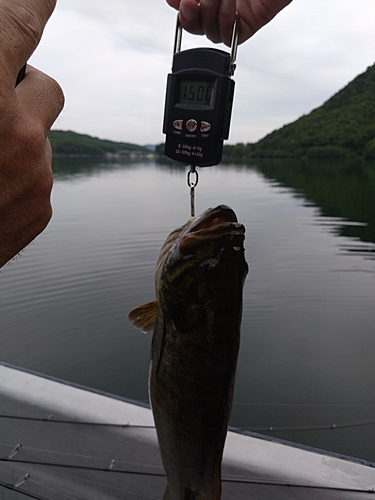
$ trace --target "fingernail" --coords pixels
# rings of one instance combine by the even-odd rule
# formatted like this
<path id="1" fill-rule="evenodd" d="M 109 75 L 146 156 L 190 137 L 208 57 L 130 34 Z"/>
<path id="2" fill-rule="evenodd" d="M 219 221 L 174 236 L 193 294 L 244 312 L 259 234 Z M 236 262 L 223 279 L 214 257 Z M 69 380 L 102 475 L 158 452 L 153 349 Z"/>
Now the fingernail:
<path id="1" fill-rule="evenodd" d="M 201 4 L 202 3 L 206 5 L 212 5 L 214 2 L 214 0 L 201 0 Z"/>
<path id="2" fill-rule="evenodd" d="M 232 0 L 222 0 L 221 5 L 221 9 L 222 11 L 226 11 L 230 10 L 230 9 L 232 5 Z"/>
<path id="3" fill-rule="evenodd" d="M 180 8 L 181 12 L 183 17 L 189 21 L 191 21 L 193 20 L 195 16 L 194 12 L 190 9 L 183 5 Z"/>

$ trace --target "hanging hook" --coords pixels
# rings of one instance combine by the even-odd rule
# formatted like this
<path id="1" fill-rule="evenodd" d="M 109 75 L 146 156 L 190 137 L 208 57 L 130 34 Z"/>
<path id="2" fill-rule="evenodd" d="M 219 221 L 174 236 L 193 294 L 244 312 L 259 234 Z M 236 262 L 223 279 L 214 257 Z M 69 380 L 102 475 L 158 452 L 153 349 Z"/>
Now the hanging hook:
<path id="1" fill-rule="evenodd" d="M 199 178 L 198 173 L 196 170 L 196 166 L 195 165 L 191 165 L 187 175 L 187 181 L 188 185 L 190 188 L 194 188 L 197 186 Z M 192 180 L 192 176 L 196 176 L 193 178 Z"/>
<path id="2" fill-rule="evenodd" d="M 196 170 L 196 166 L 195 165 L 191 165 L 187 175 L 187 183 L 190 188 L 190 201 L 191 213 L 191 217 L 195 217 L 195 187 L 197 186 L 199 178 L 198 173 Z"/>

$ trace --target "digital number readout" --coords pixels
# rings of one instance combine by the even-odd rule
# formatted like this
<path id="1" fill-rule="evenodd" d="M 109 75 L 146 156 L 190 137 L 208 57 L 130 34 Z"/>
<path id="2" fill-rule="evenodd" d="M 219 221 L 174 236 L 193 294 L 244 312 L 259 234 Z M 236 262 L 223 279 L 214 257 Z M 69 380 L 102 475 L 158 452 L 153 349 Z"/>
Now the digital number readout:
<path id="1" fill-rule="evenodd" d="M 209 106 L 212 104 L 213 90 L 213 83 L 208 81 L 202 81 L 180 80 L 179 91 L 178 103 L 183 104 L 198 105 Z"/>

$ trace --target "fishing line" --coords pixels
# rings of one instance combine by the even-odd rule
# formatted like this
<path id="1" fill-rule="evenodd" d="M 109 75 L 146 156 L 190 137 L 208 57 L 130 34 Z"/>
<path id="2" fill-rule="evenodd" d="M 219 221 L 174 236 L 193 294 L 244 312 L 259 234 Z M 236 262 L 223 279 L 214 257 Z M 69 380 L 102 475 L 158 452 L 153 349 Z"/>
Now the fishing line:
<path id="1" fill-rule="evenodd" d="M 92 462 L 98 462 L 107 463 L 109 467 L 101 467 L 107 470 L 112 470 L 115 464 L 118 466 L 133 466 L 162 469 L 161 465 L 152 464 L 148 463 L 130 462 L 126 460 L 118 459 L 113 459 L 89 455 L 79 454 L 59 451 L 42 448 L 26 447 L 19 442 L 11 451 L 8 455 L 2 458 L 0 456 L 0 461 L 11 461 L 15 462 L 19 459 L 13 459 L 19 452 L 36 454 L 40 453 L 44 455 L 55 456 L 55 460 L 62 460 L 64 459 L 69 462 L 76 460 Z M 0 446 L 7 447 L 11 447 L 14 446 L 10 444 L 0 443 Z M 53 463 L 51 457 L 49 463 Z"/>
<path id="2" fill-rule="evenodd" d="M 375 420 L 367 420 L 365 421 L 351 422 L 347 423 L 326 425 L 314 426 L 304 426 L 290 427 L 286 426 L 280 427 L 271 426 L 267 427 L 235 427 L 242 431 L 263 432 L 278 432 L 311 431 L 330 430 L 350 428 L 357 427 L 375 425 Z"/>
<path id="3" fill-rule="evenodd" d="M 341 491 L 357 493 L 375 494 L 375 488 L 369 489 L 347 488 L 330 486 L 308 485 L 293 483 L 288 483 L 260 480 L 247 479 L 243 478 L 227 477 L 223 476 L 222 482 L 227 483 L 261 485 L 305 489 L 312 489 L 328 491 Z M 42 465 L 56 467 L 65 467 L 73 469 L 97 471 L 110 473 L 113 472 L 118 472 L 126 474 L 139 474 L 144 476 L 161 477 L 165 477 L 165 474 L 128 471 L 119 471 L 107 469 L 92 468 L 88 467 L 56 464 L 39 462 L 17 461 L 12 460 L 12 462 L 34 465 Z M 48 500 L 48 499 L 24 492 L 7 483 L 0 481 L 0 486 L 15 490 L 32 498 L 36 498 L 38 500 Z M 0 461 L 7 461 L 9 460 L 0 459 Z"/>
<path id="4" fill-rule="evenodd" d="M 114 469 L 113 466 L 115 462 L 112 460 L 107 467 L 100 467 L 51 462 L 13 459 L 7 458 L 0 458 L 0 462 L 7 463 L 17 463 L 27 465 L 31 465 L 80 470 L 120 474 L 129 475 L 135 475 L 147 477 L 165 477 L 165 472 L 154 472 L 137 470 L 123 469 Z M 244 478 L 228 477 L 224 475 L 221 481 L 229 483 L 269 485 L 302 488 L 310 488 L 326 490 L 348 491 L 366 493 L 375 493 L 375 489 L 369 490 L 323 486 L 276 482 L 272 481 L 258 480 Z M 98 460 L 110 462 L 108 458 L 98 457 L 89 457 L 84 455 L 68 454 L 64 453 L 65 456 L 68 455 L 73 458 L 81 458 L 85 457 Z M 144 464 L 128 462 L 117 460 L 116 463 L 130 464 L 134 466 L 144 466 Z M 32 448 L 22 448 L 26 450 L 46 452 L 50 450 Z M 146 467 L 152 467 L 163 468 L 159 465 L 151 464 L 145 464 Z M 63 453 L 51 451 L 53 453 Z"/>
<path id="5" fill-rule="evenodd" d="M 371 420 L 356 421 L 352 422 L 327 424 L 323 425 L 299 426 L 269 426 L 265 427 L 243 426 L 233 426 L 233 430 L 257 432 L 281 432 L 331 430 L 375 425 L 375 419 L 369 419 Z M 127 423 L 125 424 L 119 424 L 100 422 L 77 421 L 63 420 L 58 420 L 50 417 L 46 418 L 26 417 L 22 416 L 0 415 L 0 418 L 2 418 L 49 423 L 78 425 L 121 428 L 134 428 L 155 429 L 155 425 L 140 425 Z M 374 406 L 372 405 L 364 405 L 367 406 Z"/>
<path id="6" fill-rule="evenodd" d="M 263 406 L 286 407 L 315 407 L 319 408 L 323 407 L 330 408 L 375 408 L 375 404 L 359 404 L 337 403 L 282 403 L 260 402 L 252 402 L 238 401 L 233 403 L 233 406 Z"/>
<path id="7" fill-rule="evenodd" d="M 340 491 L 360 493 L 364 493 L 368 494 L 370 493 L 375 494 L 375 488 L 365 490 L 365 489 L 355 489 L 336 487 L 330 486 L 308 485 L 289 483 L 282 483 L 270 481 L 253 480 L 249 479 L 222 478 L 222 482 L 230 483 L 243 484 L 247 484 L 262 485 L 282 487 L 295 488 L 299 488 L 335 491 Z"/>
<path id="8" fill-rule="evenodd" d="M 0 487 L 16 492 L 24 496 L 37 500 L 50 500 L 50 498 L 38 495 L 34 493 L 24 491 L 20 489 L 14 485 L 4 482 L 0 480 Z M 132 491 L 121 489 L 121 493 L 129 493 L 132 495 L 138 495 Z M 65 499 L 75 500 L 75 497 L 72 497 L 66 493 L 63 493 Z M 158 497 L 142 494 L 143 498 L 155 499 L 156 500 Z M 54 494 L 59 494 L 61 498 L 61 493 L 55 490 L 54 489 Z M 115 489 L 119 490 L 121 488 L 115 488 L 112 486 L 110 486 L 111 490 Z M 50 497 L 54 500 L 56 500 L 56 497 Z M 34 482 L 33 484 L 39 484 Z"/>
<path id="9" fill-rule="evenodd" d="M 108 467 L 102 467 L 68 464 L 64 463 L 48 462 L 25 460 L 21 460 L 5 458 L 0 458 L 0 462 L 7 463 L 17 463 L 27 465 L 31 465 L 79 470 L 91 471 L 129 475 L 135 475 L 147 477 L 165 477 L 165 472 L 153 472 L 137 470 L 123 469 L 112 469 L 113 461 L 111 461 Z M 249 479 L 244 478 L 228 477 L 223 476 L 222 481 L 227 483 L 248 484 L 274 486 L 315 489 L 341 491 L 364 493 L 375 493 L 374 489 L 369 490 L 324 486 L 308 485 Z M 89 457 L 84 455 L 64 454 L 79 458 L 85 457 L 97 460 L 105 461 L 109 462 L 109 458 L 95 457 Z M 45 452 L 50 450 L 31 448 L 24 448 L 24 450 L 38 451 Z M 33 496 L 29 497 L 39 500 L 48 500 L 41 497 Z M 161 468 L 161 466 L 150 464 L 146 464 L 147 467 L 156 467 Z M 134 463 L 133 465 L 140 466 L 144 464 Z M 59 452 L 51 451 L 51 453 L 63 453 Z M 117 465 L 122 461 L 118 460 Z M 4 483 L 0 482 L 0 486 Z"/>
<path id="10" fill-rule="evenodd" d="M 120 474 L 133 475 L 137 475 L 157 477 L 165 477 L 165 473 L 157 472 L 149 472 L 133 470 L 122 470 L 110 468 L 80 465 L 76 465 L 60 463 L 25 460 L 12 459 L 4 458 L 0 458 L 0 462 L 7 463 L 16 463 L 26 465 L 32 465 L 70 469 L 91 471 L 100 472 Z M 151 467 L 158 467 L 160 466 L 155 466 L 151 465 Z"/>
<path id="11" fill-rule="evenodd" d="M 39 422 L 77 425 L 98 426 L 110 427 L 127 428 L 147 428 L 154 429 L 155 427 L 154 425 L 150 425 L 132 424 L 128 423 L 124 424 L 119 424 L 100 422 L 77 421 L 63 420 L 54 419 L 53 415 L 51 415 L 47 418 L 28 417 L 22 416 L 4 415 L 0 415 L 0 418 L 19 420 L 23 420 Z"/>
<path id="12" fill-rule="evenodd" d="M 101 472 L 112 472 L 117 474 L 136 475 L 148 477 L 165 477 L 165 473 L 157 472 L 149 472 L 136 470 L 114 469 L 111 467 L 112 461 L 108 467 L 82 466 L 50 462 L 20 460 L 5 458 L 0 458 L 0 462 L 4 463 L 9 462 L 50 467 Z M 369 490 L 365 490 L 309 485 L 305 485 L 289 483 L 279 483 L 246 479 L 226 478 L 224 476 L 221 481 L 229 483 L 248 484 L 302 488 L 355 492 L 360 493 L 375 493 L 375 489 Z M 21 416 L 0 415 L 0 418 L 6 418 L 20 420 L 26 420 L 47 423 L 98 426 L 127 428 L 154 428 L 154 426 L 142 425 L 120 424 L 114 424 L 91 422 L 56 420 L 50 418 L 21 417 Z M 250 428 L 256 430 L 280 432 L 280 431 L 323 430 L 330 430 L 340 428 L 359 426 L 371 425 L 375 424 L 375 420 L 369 421 L 355 422 L 344 424 L 334 424 L 328 427 L 321 426 L 311 427 L 299 427 L 297 428 L 285 427 Z M 49 499 L 22 491 L 12 485 L 0 481 L 0 486 L 9 489 L 14 490 L 36 500 L 49 500 Z M 29 450 L 63 454 L 58 451 L 33 448 L 24 448 Z M 64 455 L 81 458 L 85 455 L 77 455 L 64 453 Z M 96 460 L 109 461 L 101 457 L 88 457 Z M 251 430 L 248 428 L 235 428 L 238 430 Z M 12 445 L 1 443 L 2 446 L 12 446 Z M 154 465 L 147 464 L 148 466 L 155 467 L 161 467 Z"/>
<path id="13" fill-rule="evenodd" d="M 11 484 L 4 482 L 0 480 L 0 487 L 4 488 L 8 490 L 15 491 L 21 495 L 37 500 L 49 500 L 48 498 L 35 494 L 23 491 Z"/>

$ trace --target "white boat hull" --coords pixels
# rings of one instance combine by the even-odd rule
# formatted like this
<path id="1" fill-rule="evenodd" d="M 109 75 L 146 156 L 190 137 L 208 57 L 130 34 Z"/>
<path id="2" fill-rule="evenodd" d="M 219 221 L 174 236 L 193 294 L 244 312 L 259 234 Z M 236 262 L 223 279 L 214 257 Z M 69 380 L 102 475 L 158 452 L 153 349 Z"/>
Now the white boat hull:
<path id="1" fill-rule="evenodd" d="M 166 480 L 160 457 L 152 413 L 147 406 L 6 365 L 0 363 L 0 459 L 0 498 L 8 500 L 27 498 L 46 500 L 69 500 L 161 499 L 165 490 Z M 358 460 L 348 458 L 254 434 L 229 431 L 224 452 L 222 473 L 223 485 L 222 499 L 277 500 L 292 499 L 375 500 L 375 465 Z"/>

